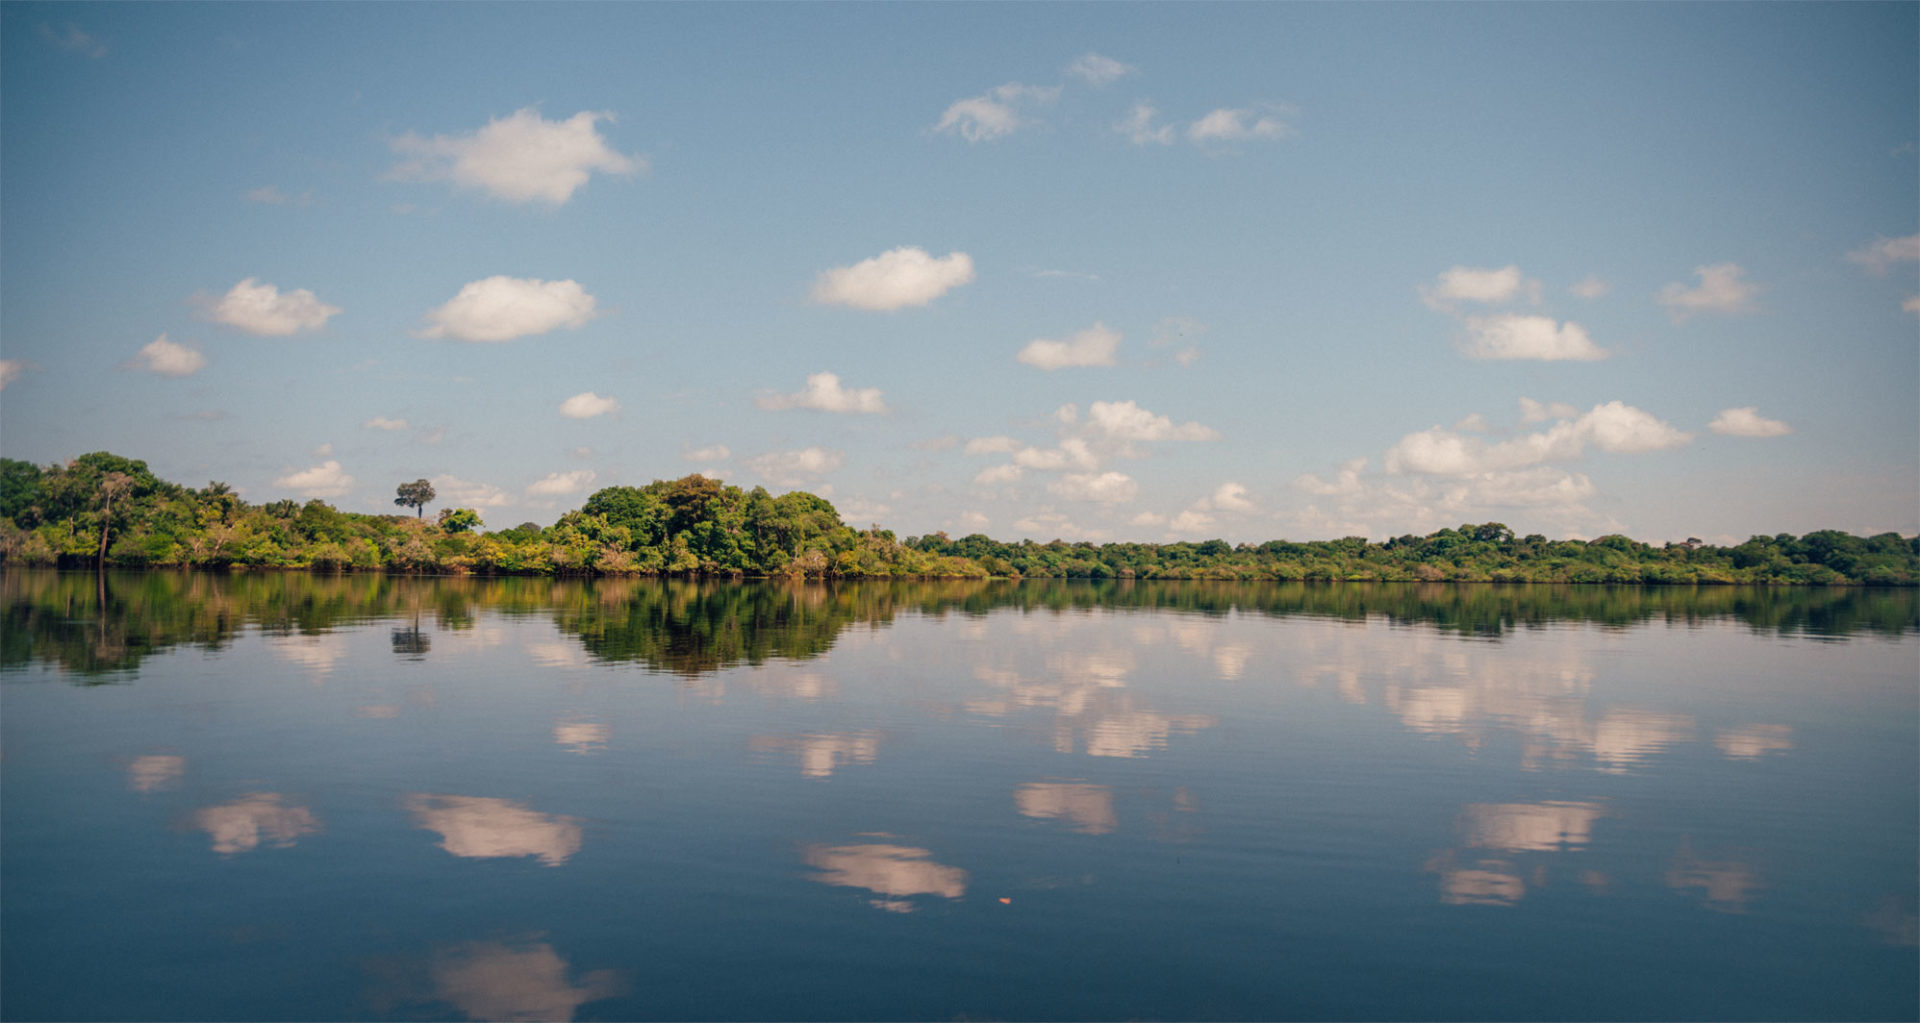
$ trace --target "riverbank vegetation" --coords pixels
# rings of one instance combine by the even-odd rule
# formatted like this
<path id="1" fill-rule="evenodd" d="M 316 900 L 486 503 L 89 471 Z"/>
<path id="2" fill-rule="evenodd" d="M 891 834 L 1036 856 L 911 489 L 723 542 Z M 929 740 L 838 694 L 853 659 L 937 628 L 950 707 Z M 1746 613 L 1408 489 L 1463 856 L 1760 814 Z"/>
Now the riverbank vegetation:
<path id="1" fill-rule="evenodd" d="M 478 511 L 451 507 L 432 520 L 422 514 L 433 493 L 425 480 L 400 484 L 397 504 L 414 508 L 414 516 L 343 512 L 320 500 L 248 503 L 219 481 L 197 489 L 159 479 L 140 461 L 99 451 L 52 467 L 0 458 L 0 562 L 24 565 L 299 569 L 420 574 L 741 576 L 819 578 L 1051 578 L 1732 584 L 1741 583 L 1912 585 L 1920 582 L 1920 540 L 1887 533 L 1864 538 L 1835 530 L 1756 537 L 1730 547 L 1690 540 L 1654 546 L 1616 534 L 1583 541 L 1518 535 L 1497 521 L 1372 542 L 1364 538 L 1232 545 L 1223 540 L 1172 543 L 1000 542 L 979 533 L 957 539 L 938 533 L 901 540 L 889 529 L 850 527 L 827 499 L 800 490 L 776 496 L 760 487 L 747 490 L 702 476 L 603 489 L 548 527 L 530 523 L 485 532 Z"/>

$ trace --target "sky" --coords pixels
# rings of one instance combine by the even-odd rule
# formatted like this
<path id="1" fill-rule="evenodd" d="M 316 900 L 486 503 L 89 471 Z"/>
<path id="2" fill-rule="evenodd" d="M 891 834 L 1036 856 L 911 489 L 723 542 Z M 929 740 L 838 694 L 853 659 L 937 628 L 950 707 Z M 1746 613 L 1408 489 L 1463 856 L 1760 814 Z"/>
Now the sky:
<path id="1" fill-rule="evenodd" d="M 442 507 L 474 507 L 492 528 L 551 522 L 601 488 L 704 473 L 737 485 L 827 495 L 851 524 L 1014 540 L 1378 539 L 1491 520 L 1552 537 L 1738 542 L 1753 534 L 1920 529 L 1920 4 L 503 4 L 4 4 L 0 15 L 0 455 L 46 464 L 109 449 L 185 485 L 224 480 L 251 502 L 320 498 L 344 510 L 391 513 L 397 484 L 428 477 Z"/>

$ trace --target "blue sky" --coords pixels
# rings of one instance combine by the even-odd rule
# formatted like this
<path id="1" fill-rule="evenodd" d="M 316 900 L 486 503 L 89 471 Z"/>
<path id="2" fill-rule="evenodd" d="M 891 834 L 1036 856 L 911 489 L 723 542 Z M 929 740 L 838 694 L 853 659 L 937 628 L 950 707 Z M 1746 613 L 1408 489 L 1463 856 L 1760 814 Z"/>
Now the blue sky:
<path id="1" fill-rule="evenodd" d="M 553 519 L 600 487 L 706 472 L 731 483 L 825 493 L 851 522 L 1013 539 L 1378 538 L 1491 519 L 1554 536 L 1740 539 L 1757 532 L 1920 530 L 1920 5 L 67 5 L 0 5 L 0 453 L 43 463 L 103 449 L 142 458 L 167 479 L 230 482 L 250 500 L 321 497 L 347 510 L 388 511 L 396 484 L 422 476 L 496 527 Z"/>

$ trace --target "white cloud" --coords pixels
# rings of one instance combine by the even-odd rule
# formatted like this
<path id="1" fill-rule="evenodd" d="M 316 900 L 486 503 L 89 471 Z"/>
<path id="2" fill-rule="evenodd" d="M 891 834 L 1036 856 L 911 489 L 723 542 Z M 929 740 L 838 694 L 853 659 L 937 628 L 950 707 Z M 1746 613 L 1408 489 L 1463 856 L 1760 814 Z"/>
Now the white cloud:
<path id="1" fill-rule="evenodd" d="M 1024 105 L 1046 105 L 1058 99 L 1060 87 L 1028 86 L 1013 82 L 995 87 L 983 95 L 957 101 L 946 110 L 935 127 L 936 131 L 960 135 L 970 142 L 988 141 L 1008 135 L 1025 124 L 1018 111 Z"/>
<path id="2" fill-rule="evenodd" d="M 319 330 L 329 318 L 341 312 L 340 308 L 322 303 L 311 290 L 299 289 L 282 295 L 274 284 L 256 284 L 256 278 L 249 277 L 239 282 L 213 306 L 212 317 L 216 321 L 259 336 L 287 336 L 303 330 Z"/>
<path id="3" fill-rule="evenodd" d="M 1066 340 L 1036 339 L 1028 343 L 1017 355 L 1017 361 L 1049 371 L 1070 367 L 1097 366 L 1111 366 L 1115 364 L 1115 352 L 1122 336 L 1098 322 L 1091 327 L 1076 333 Z"/>
<path id="4" fill-rule="evenodd" d="M 1660 304 L 1667 307 L 1672 318 L 1677 322 L 1697 312 L 1740 313 L 1754 311 L 1753 301 L 1761 289 L 1756 285 L 1741 279 L 1745 271 L 1735 263 L 1724 263 L 1694 268 L 1700 280 L 1698 287 L 1688 288 L 1682 283 L 1672 283 L 1661 288 L 1656 297 Z"/>
<path id="5" fill-rule="evenodd" d="M 375 416 L 362 424 L 362 428 L 386 431 L 401 431 L 410 428 L 406 418 L 391 418 L 383 416 Z"/>
<path id="6" fill-rule="evenodd" d="M 1013 464 L 1008 464 L 997 466 L 993 466 L 979 472 L 973 479 L 974 484 L 984 486 L 993 486 L 1016 481 L 1024 475 L 1024 470 L 1021 466 Z"/>
<path id="7" fill-rule="evenodd" d="M 975 532 L 979 532 L 985 529 L 990 523 L 990 519 L 985 515 L 976 511 L 964 511 L 958 518 L 959 525 L 963 528 Z"/>
<path id="8" fill-rule="evenodd" d="M 975 275 L 973 263 L 967 253 L 957 251 L 936 259 L 920 248 L 908 246 L 894 249 L 847 267 L 832 268 L 820 274 L 812 289 L 812 297 L 815 302 L 870 310 L 889 311 L 911 306 L 925 305 L 952 289 L 972 281 Z"/>
<path id="9" fill-rule="evenodd" d="M 313 457 L 323 459 L 329 457 L 333 454 L 333 445 L 329 442 L 325 442 L 315 448 L 311 453 Z"/>
<path id="10" fill-rule="evenodd" d="M 610 148 L 595 124 L 602 120 L 613 121 L 610 114 L 583 111 L 563 121 L 546 121 L 534 108 L 524 108 L 505 118 L 496 118 L 472 134 L 424 138 L 411 133 L 391 141 L 392 149 L 408 159 L 391 170 L 389 177 L 402 180 L 447 181 L 513 202 L 541 201 L 554 205 L 565 204 L 595 171 L 627 176 L 646 167 L 645 159 L 622 154 Z"/>
<path id="11" fill-rule="evenodd" d="M 1847 259 L 1864 267 L 1875 275 L 1884 275 L 1893 263 L 1920 261 L 1920 233 L 1896 239 L 1881 238 L 1846 255 Z"/>
<path id="12" fill-rule="evenodd" d="M 1129 502 L 1137 496 L 1139 488 L 1137 482 L 1123 473 L 1109 471 L 1104 473 L 1068 474 L 1047 485 L 1050 492 L 1069 500 L 1112 504 Z"/>
<path id="13" fill-rule="evenodd" d="M 689 450 L 683 454 L 683 458 L 688 461 L 704 461 L 711 462 L 728 460 L 732 454 L 730 450 L 725 444 L 716 444 Z"/>
<path id="14" fill-rule="evenodd" d="M 574 494 L 584 490 L 598 475 L 592 470 L 581 469 L 564 472 L 553 472 L 525 488 L 529 496 L 561 496 Z"/>
<path id="15" fill-rule="evenodd" d="M 760 408 L 774 411 L 801 408 L 841 414 L 882 414 L 888 411 L 879 388 L 843 389 L 838 375 L 828 372 L 809 374 L 804 390 L 797 393 L 782 395 L 764 395 L 755 401 Z"/>
<path id="16" fill-rule="evenodd" d="M 590 391 L 568 397 L 559 406 L 559 411 L 562 416 L 573 419 L 585 419 L 595 417 L 616 411 L 620 407 L 617 400 L 611 397 L 604 397 Z"/>
<path id="17" fill-rule="evenodd" d="M 1216 524 L 1213 516 L 1196 509 L 1188 509 L 1174 516 L 1168 523 L 1168 531 L 1177 534 L 1191 534 L 1211 529 Z"/>
<path id="18" fill-rule="evenodd" d="M 283 476 L 275 480 L 273 485 L 293 490 L 308 498 L 325 498 L 341 496 L 350 491 L 356 481 L 352 476 L 344 472 L 339 462 L 334 460 L 327 460 L 321 464 Z"/>
<path id="19" fill-rule="evenodd" d="M 488 484 L 466 480 L 449 474 L 443 474 L 431 478 L 437 499 L 447 507 L 487 508 L 504 506 L 511 503 L 510 497 L 504 490 Z"/>
<path id="20" fill-rule="evenodd" d="M 1218 431 L 1193 421 L 1175 426 L 1168 416 L 1156 415 L 1129 400 L 1122 402 L 1095 401 L 1089 408 L 1088 425 L 1107 439 L 1124 442 L 1179 441 L 1208 441 L 1220 439 Z"/>
<path id="21" fill-rule="evenodd" d="M 813 446 L 797 450 L 766 453 L 746 460 L 746 467 L 771 483 L 783 486 L 797 486 L 839 469 L 844 462 L 844 453 Z"/>
<path id="22" fill-rule="evenodd" d="M 1150 144 L 1169 145 L 1175 141 L 1175 127 L 1170 123 L 1156 123 L 1159 111 L 1145 100 L 1134 104 L 1126 118 L 1114 124 L 1114 131 L 1127 137 L 1134 145 L 1146 145 Z"/>
<path id="23" fill-rule="evenodd" d="M 1295 479 L 1294 486 L 1314 496 L 1352 496 L 1363 492 L 1364 486 L 1360 479 L 1360 474 L 1365 468 L 1368 460 L 1363 457 L 1343 463 L 1333 482 L 1327 482 L 1312 474 L 1303 474 Z"/>
<path id="24" fill-rule="evenodd" d="M 1166 516 L 1156 513 L 1143 511 L 1133 516 L 1129 521 L 1129 525 L 1140 526 L 1158 526 L 1166 524 L 1167 520 Z"/>
<path id="25" fill-rule="evenodd" d="M 1065 403 L 1057 408 L 1052 417 L 1062 425 L 1071 425 L 1079 420 L 1079 410 L 1076 403 Z"/>
<path id="26" fill-rule="evenodd" d="M 1915 295 L 1904 300 L 1901 307 L 1904 312 L 1920 314 L 1920 295 Z"/>
<path id="27" fill-rule="evenodd" d="M 134 364 L 137 368 L 160 375 L 179 377 L 192 375 L 208 365 L 204 354 L 195 349 L 169 341 L 164 333 L 140 349 Z"/>
<path id="28" fill-rule="evenodd" d="M 22 360 L 0 359 L 0 389 L 4 389 L 4 387 L 19 377 L 25 371 L 25 365 Z"/>
<path id="29" fill-rule="evenodd" d="M 1541 463 L 1579 457 L 1589 444 L 1610 453 L 1638 453 L 1677 447 L 1687 443 L 1692 437 L 1638 408 L 1616 401 L 1599 405 L 1576 419 L 1561 419 L 1546 431 L 1495 442 L 1438 427 L 1405 436 L 1388 451 L 1385 462 L 1389 471 L 1446 476 L 1470 476 L 1514 470 Z"/>
<path id="30" fill-rule="evenodd" d="M 1077 77 L 1095 86 L 1103 86 L 1138 69 L 1111 58 L 1093 53 L 1087 53 L 1073 61 L 1065 70 L 1067 74 Z"/>
<path id="31" fill-rule="evenodd" d="M 1537 298 L 1539 282 L 1524 277 L 1517 264 L 1497 269 L 1486 269 L 1455 266 L 1439 275 L 1433 284 L 1420 286 L 1419 292 L 1424 303 L 1437 310 L 1451 311 L 1457 303 L 1505 304 L 1520 296 L 1524 291 Z"/>
<path id="32" fill-rule="evenodd" d="M 1099 458 L 1084 439 L 1077 437 L 1067 437 L 1062 439 L 1058 447 L 1047 449 L 1029 446 L 1013 452 L 1013 463 L 1020 467 L 1044 471 L 1055 471 L 1071 467 L 1090 470 L 1098 466 Z"/>
<path id="33" fill-rule="evenodd" d="M 1569 292 L 1577 297 L 1591 300 L 1602 297 L 1611 291 L 1611 284 L 1595 275 L 1589 275 L 1568 288 Z"/>
<path id="34" fill-rule="evenodd" d="M 1291 133 L 1291 129 L 1278 118 L 1286 109 L 1273 104 L 1257 108 L 1222 108 L 1214 110 L 1192 124 L 1188 130 L 1189 139 L 1197 143 L 1221 143 L 1281 138 Z"/>
<path id="35" fill-rule="evenodd" d="M 1466 321 L 1468 337 L 1461 347 L 1463 354 L 1476 359 L 1528 359 L 1546 361 L 1576 360 L 1591 361 L 1607 358 L 1610 353 L 1594 344 L 1584 328 L 1570 321 L 1560 324 L 1550 317 L 1535 315 L 1501 314 L 1487 317 L 1469 317 Z"/>
<path id="36" fill-rule="evenodd" d="M 1790 426 L 1783 421 L 1768 419 L 1758 415 L 1756 406 L 1723 409 L 1709 425 L 1708 429 L 1717 434 L 1731 436 L 1761 438 L 1781 436 L 1792 432 Z"/>
<path id="37" fill-rule="evenodd" d="M 1002 435 L 998 436 L 970 439 L 964 446 L 964 453 L 970 455 L 994 453 L 1011 453 L 1022 447 L 1021 442 L 1011 437 Z"/>
<path id="38" fill-rule="evenodd" d="M 1518 400 L 1521 413 L 1521 422 L 1527 424 L 1554 419 L 1570 419 L 1578 415 L 1578 409 L 1566 403 L 1542 403 L 1523 396 Z"/>
<path id="39" fill-rule="evenodd" d="M 1575 422 L 1576 429 L 1582 429 L 1597 448 L 1612 453 L 1638 453 L 1678 447 L 1688 442 L 1692 436 L 1670 426 L 1649 413 L 1616 400 L 1597 406 Z"/>
<path id="40" fill-rule="evenodd" d="M 578 329 L 596 315 L 596 299 L 573 280 L 547 281 L 497 275 L 465 284 L 452 300 L 426 314 L 430 325 L 416 334 L 426 338 L 449 338 L 473 342 L 503 342 L 526 336 L 544 334 L 561 327 Z"/>
<path id="41" fill-rule="evenodd" d="M 1249 512 L 1254 510 L 1254 505 L 1247 497 L 1247 490 L 1245 486 L 1234 482 L 1226 482 L 1216 489 L 1210 500 L 1213 508 L 1225 511 Z"/>

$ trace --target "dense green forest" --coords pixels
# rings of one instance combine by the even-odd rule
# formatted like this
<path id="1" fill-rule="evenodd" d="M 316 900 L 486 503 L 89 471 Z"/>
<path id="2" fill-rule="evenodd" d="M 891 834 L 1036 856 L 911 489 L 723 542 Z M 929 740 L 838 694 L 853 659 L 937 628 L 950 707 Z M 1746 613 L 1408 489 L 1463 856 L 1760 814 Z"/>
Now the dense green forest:
<path id="1" fill-rule="evenodd" d="M 603 489 L 547 527 L 531 523 L 488 531 L 474 509 L 447 508 L 431 519 L 423 513 L 434 496 L 428 480 L 400 483 L 394 501 L 415 514 L 378 515 L 344 512 L 318 500 L 248 504 L 222 482 L 195 489 L 159 479 L 140 461 L 99 451 L 52 467 L 0 458 L 0 562 L 27 565 L 300 569 L 428 574 L 1001 578 L 1446 581 L 1614 583 L 1752 583 L 1914 585 L 1920 582 L 1920 540 L 1887 533 L 1865 538 L 1837 531 L 1757 536 L 1731 548 L 1690 541 L 1654 546 L 1615 534 L 1586 541 L 1517 535 L 1497 521 L 1371 543 L 1367 538 L 1232 545 L 1218 539 L 1195 543 L 1006 543 L 978 534 L 955 539 L 939 533 L 902 540 L 879 526 L 854 530 L 824 498 L 800 490 L 776 496 L 757 486 L 749 491 L 702 476 Z"/>

